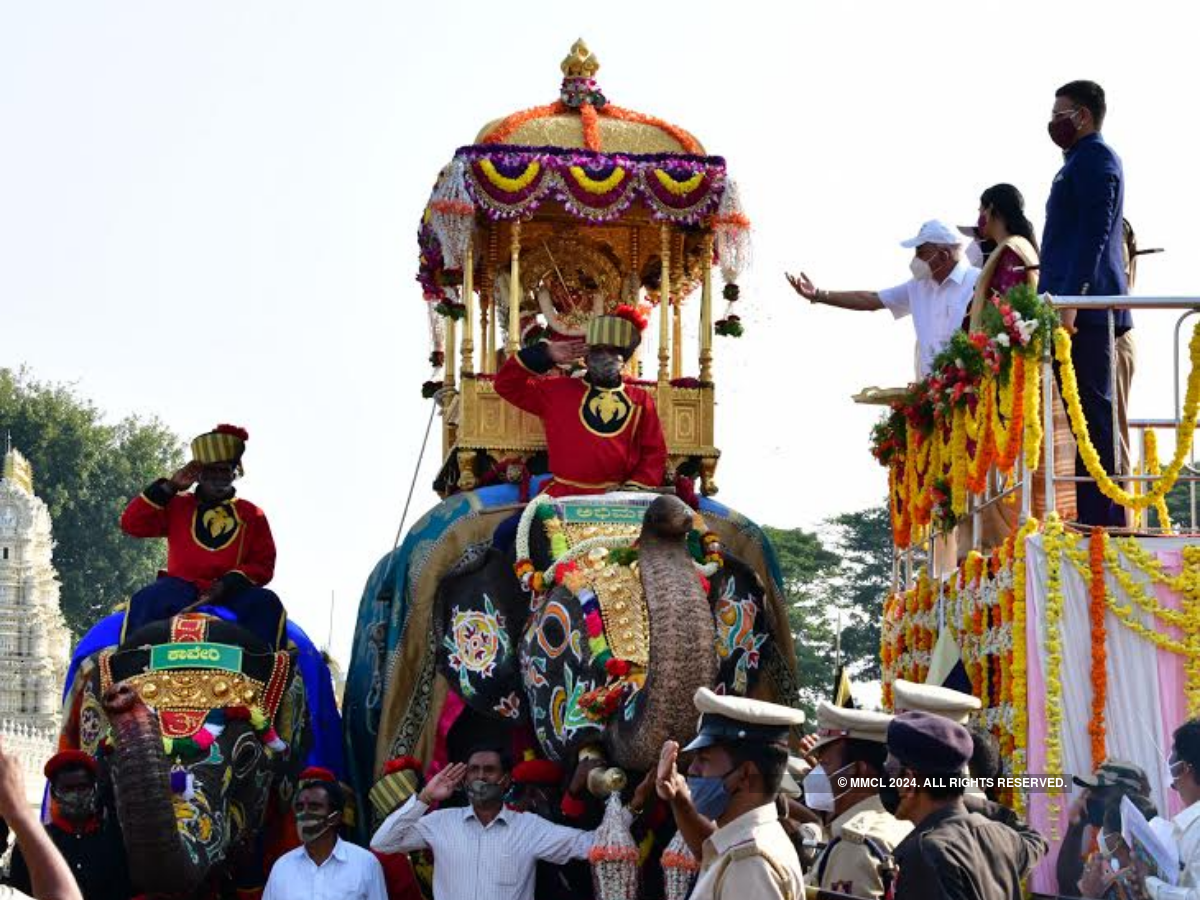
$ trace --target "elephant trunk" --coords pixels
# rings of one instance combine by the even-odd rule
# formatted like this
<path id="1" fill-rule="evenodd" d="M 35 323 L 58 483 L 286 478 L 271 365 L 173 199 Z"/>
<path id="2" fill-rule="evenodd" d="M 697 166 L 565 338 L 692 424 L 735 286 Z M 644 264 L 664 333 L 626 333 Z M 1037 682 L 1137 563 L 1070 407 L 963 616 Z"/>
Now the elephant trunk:
<path id="1" fill-rule="evenodd" d="M 157 717 L 141 700 L 134 687 L 120 682 L 105 693 L 102 704 L 114 730 L 115 752 L 111 763 L 118 817 L 123 831 L 131 877 L 136 887 L 143 893 L 191 894 L 197 891 L 207 875 L 206 868 L 192 858 L 180 837 L 170 782 L 170 765 L 164 753 L 162 737 Z"/>
<path id="2" fill-rule="evenodd" d="M 662 496 L 648 508 L 639 545 L 639 565 L 650 627 L 649 667 L 641 701 L 643 705 L 632 722 L 621 722 L 610 748 L 619 765 L 641 771 L 656 766 L 663 742 L 669 739 L 684 742 L 694 736 L 697 716 L 692 700 L 697 688 L 713 686 L 718 668 L 715 647 L 715 628 L 708 600 L 702 587 L 685 540 L 692 525 L 692 511 L 674 496 Z"/>

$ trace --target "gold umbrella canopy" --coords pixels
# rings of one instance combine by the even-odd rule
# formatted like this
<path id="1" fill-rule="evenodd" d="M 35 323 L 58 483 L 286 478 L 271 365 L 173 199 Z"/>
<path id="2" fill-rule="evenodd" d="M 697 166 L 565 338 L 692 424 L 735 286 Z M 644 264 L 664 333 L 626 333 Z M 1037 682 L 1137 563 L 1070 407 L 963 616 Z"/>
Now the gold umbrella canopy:
<path id="1" fill-rule="evenodd" d="M 626 235 L 608 240 L 601 229 L 590 229 L 591 238 L 605 243 L 622 273 L 622 288 L 595 280 L 613 302 L 634 302 L 636 290 L 625 284 L 632 276 L 650 290 L 650 299 L 657 303 L 659 276 L 645 272 L 642 265 L 661 272 L 660 233 L 665 226 L 679 239 L 673 265 L 686 264 L 670 296 L 681 299 L 699 285 L 701 268 L 709 266 L 714 250 L 727 284 L 735 281 L 749 259 L 749 226 L 723 158 L 705 155 L 704 148 L 690 132 L 657 117 L 621 108 L 607 101 L 595 78 L 600 62 L 580 39 L 560 65 L 563 76 L 558 100 L 508 115 L 485 126 L 473 144 L 460 148 L 440 176 L 425 214 L 421 235 L 421 280 L 427 298 L 445 306 L 445 286 L 457 286 L 472 234 L 478 243 L 482 227 L 487 252 L 496 258 L 518 240 L 530 251 L 542 246 L 534 232 L 539 222 L 553 228 L 555 240 L 567 240 L 579 224 L 597 226 L 620 223 Z M 479 264 L 481 246 L 474 246 L 474 265 Z M 705 253 L 702 248 L 709 237 L 715 246 Z"/>
<path id="2" fill-rule="evenodd" d="M 559 99 L 552 103 L 517 112 L 491 122 L 478 132 L 475 143 L 590 150 L 599 152 L 629 154 L 680 154 L 702 156 L 706 153 L 700 142 L 689 132 L 657 117 L 621 108 L 609 103 L 594 79 L 601 63 L 580 38 L 560 65 L 563 78 Z"/>

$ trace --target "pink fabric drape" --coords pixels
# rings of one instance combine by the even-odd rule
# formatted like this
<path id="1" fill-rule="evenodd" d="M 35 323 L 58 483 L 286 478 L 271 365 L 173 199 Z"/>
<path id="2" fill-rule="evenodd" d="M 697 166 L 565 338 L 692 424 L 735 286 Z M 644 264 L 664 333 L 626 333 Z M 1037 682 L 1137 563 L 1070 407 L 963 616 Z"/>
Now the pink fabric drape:
<path id="1" fill-rule="evenodd" d="M 1106 616 L 1108 663 L 1108 693 L 1106 707 L 1106 752 L 1110 758 L 1126 759 L 1145 769 L 1152 786 L 1152 798 L 1163 816 L 1175 815 L 1182 803 L 1170 788 L 1165 763 L 1172 731 L 1187 719 L 1184 658 L 1154 646 L 1130 630 L 1110 610 Z M 1066 562 L 1061 567 L 1065 602 L 1061 622 L 1063 659 L 1060 670 L 1062 715 L 1060 734 L 1064 775 L 1086 774 L 1092 766 L 1088 731 L 1091 697 L 1089 666 L 1091 643 L 1088 582 Z M 1033 775 L 1046 775 L 1047 691 L 1045 679 L 1046 607 L 1046 562 L 1040 535 L 1032 537 L 1027 544 L 1026 617 L 1028 746 L 1026 772 Z M 1169 575 L 1177 574 L 1182 568 L 1182 548 L 1191 541 L 1180 538 L 1151 538 L 1141 540 L 1142 547 L 1155 555 Z M 1030 884 L 1034 891 L 1054 893 L 1058 888 L 1070 893 L 1075 886 L 1057 886 L 1055 872 L 1059 845 L 1054 842 L 1045 860 L 1034 871 Z M 1031 825 L 1050 839 L 1049 794 L 1030 794 L 1026 815 Z M 1183 598 L 1164 587 L 1150 583 L 1145 576 L 1134 571 L 1134 576 L 1166 609 L 1181 609 Z M 1067 827 L 1067 811 L 1077 788 L 1059 798 L 1056 834 L 1061 838 Z M 1177 638 L 1179 633 L 1134 605 L 1134 617 L 1161 632 Z M 1123 606 L 1130 602 L 1114 577 L 1108 576 L 1108 588 Z"/>

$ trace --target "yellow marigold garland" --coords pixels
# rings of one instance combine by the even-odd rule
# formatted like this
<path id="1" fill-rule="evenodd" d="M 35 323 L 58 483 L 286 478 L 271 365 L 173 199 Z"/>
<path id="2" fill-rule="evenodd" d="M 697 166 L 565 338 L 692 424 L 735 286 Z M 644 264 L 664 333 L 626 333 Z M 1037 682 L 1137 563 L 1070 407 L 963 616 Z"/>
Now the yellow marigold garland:
<path id="1" fill-rule="evenodd" d="M 582 166 L 570 166 L 569 171 L 575 181 L 583 190 L 596 195 L 604 195 L 616 189 L 624 180 L 627 172 L 621 167 L 615 167 L 612 173 L 607 178 L 600 180 L 590 178 Z"/>
<path id="2" fill-rule="evenodd" d="M 1184 567 L 1178 576 L 1166 576 L 1159 561 L 1131 537 L 1119 541 L 1124 556 L 1155 582 L 1166 586 L 1182 596 L 1183 611 L 1166 609 L 1147 593 L 1142 585 L 1135 581 L 1111 549 L 1106 552 L 1106 565 L 1131 601 L 1123 606 L 1109 591 L 1104 602 L 1120 623 L 1159 648 L 1185 658 L 1185 691 L 1190 716 L 1200 715 L 1200 546 L 1184 547 Z M 1139 618 L 1135 605 L 1184 633 L 1181 639 L 1173 638 L 1147 625 Z M 1073 543 L 1067 541 L 1066 548 L 1072 563 L 1084 578 L 1088 577 L 1089 556 L 1079 547 L 1077 537 Z"/>
<path id="3" fill-rule="evenodd" d="M 959 407 L 954 411 L 950 445 L 951 470 L 950 474 L 951 494 L 951 508 L 956 517 L 965 516 L 967 509 L 969 457 L 967 450 L 966 412 L 963 407 Z"/>
<path id="4" fill-rule="evenodd" d="M 1137 605 L 1150 614 L 1160 619 L 1169 626 L 1186 629 L 1189 623 L 1186 611 L 1176 611 L 1163 606 L 1145 588 L 1121 562 L 1120 554 L 1114 541 L 1106 539 L 1104 552 L 1106 565 L 1126 595 Z M 1165 579 L 1167 586 L 1181 594 L 1185 593 L 1181 579 Z M 1136 559 L 1127 553 L 1127 559 L 1148 575 L 1152 574 Z"/>
<path id="5" fill-rule="evenodd" d="M 1006 382 L 1002 383 L 1000 378 L 990 378 L 988 390 L 991 398 L 991 418 L 992 438 L 995 448 L 995 462 L 997 469 L 1006 474 L 1011 473 L 1019 452 L 1024 429 L 1025 360 L 1023 355 L 1017 353 L 1013 359 L 1012 368 Z"/>
<path id="6" fill-rule="evenodd" d="M 1056 357 L 1060 365 L 1062 392 L 1080 455 L 1089 473 L 1104 496 L 1125 507 L 1143 510 L 1154 505 L 1172 489 L 1190 452 L 1200 406 L 1200 322 L 1193 331 L 1189 347 L 1192 368 L 1189 374 L 1181 424 L 1176 432 L 1177 436 L 1175 455 L 1161 478 L 1148 487 L 1145 493 L 1136 496 L 1122 489 L 1104 470 L 1098 453 L 1090 438 L 1081 404 L 1076 375 L 1071 358 L 1071 338 L 1064 328 L 1057 329 L 1054 336 Z"/>
<path id="7" fill-rule="evenodd" d="M 1042 346 L 1041 338 L 1034 342 L 1034 351 L 1024 366 L 1024 388 L 1023 392 L 1024 408 L 1024 456 L 1026 468 L 1029 472 L 1037 471 L 1041 461 L 1043 435 L 1041 402 L 1051 403 L 1051 398 L 1042 398 L 1039 382 L 1040 378 L 1040 366 L 1035 362 L 1040 358 Z"/>
<path id="8" fill-rule="evenodd" d="M 1010 635 L 1009 648 L 1004 654 L 1000 667 L 1000 687 L 999 694 L 1001 707 L 1007 707 L 1012 715 L 1013 705 L 1013 648 L 1017 641 L 1018 636 L 1012 633 L 1013 613 L 1013 588 L 1010 578 L 1007 586 L 999 591 L 1000 625 L 1002 631 L 1007 627 Z M 1015 535 L 1011 535 L 998 550 L 998 568 L 1002 571 L 1007 570 L 1011 573 Z M 1001 750 L 1003 758 L 1011 758 L 1014 750 L 1013 734 L 1011 728 L 1002 728 L 1001 739 Z"/>
<path id="9" fill-rule="evenodd" d="M 1028 736 L 1027 656 L 1025 638 L 1027 613 L 1026 596 L 1027 540 L 1040 528 L 1037 520 L 1031 517 L 1020 530 L 1014 542 L 1013 565 L 1012 643 L 1013 649 L 1011 684 L 1013 719 L 1013 744 L 1012 771 L 1014 775 L 1026 774 Z M 1013 795 L 1014 809 L 1019 813 L 1025 813 L 1026 799 L 1024 794 L 1018 791 Z"/>
<path id="10" fill-rule="evenodd" d="M 1162 471 L 1158 455 L 1157 440 L 1156 432 L 1151 428 L 1145 431 L 1145 447 L 1144 474 L 1157 477 L 1161 477 Z M 1165 496 L 1154 503 L 1153 507 L 1158 517 L 1159 526 L 1167 533 L 1171 533 L 1173 528 L 1166 502 Z M 1140 482 L 1133 485 L 1136 494 L 1145 493 L 1139 489 Z"/>
<path id="11" fill-rule="evenodd" d="M 480 161 L 479 165 L 485 176 L 491 184 L 499 189 L 508 193 L 515 193 L 524 189 L 537 178 L 541 170 L 541 163 L 536 160 L 531 161 L 522 174 L 516 178 L 510 178 L 502 175 L 492 162 L 485 158 Z"/>
<path id="12" fill-rule="evenodd" d="M 655 168 L 653 172 L 660 184 L 668 191 L 677 196 L 684 196 L 692 193 L 700 187 L 704 177 L 704 171 L 697 172 L 686 180 L 678 181 L 661 169 Z"/>

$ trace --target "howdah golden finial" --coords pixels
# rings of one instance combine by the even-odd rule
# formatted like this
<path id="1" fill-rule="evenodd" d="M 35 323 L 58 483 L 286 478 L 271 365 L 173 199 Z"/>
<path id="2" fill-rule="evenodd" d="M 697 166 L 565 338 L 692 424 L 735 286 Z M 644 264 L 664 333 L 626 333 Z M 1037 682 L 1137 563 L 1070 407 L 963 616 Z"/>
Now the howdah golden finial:
<path id="1" fill-rule="evenodd" d="M 600 67 L 600 63 L 596 57 L 588 48 L 584 41 L 581 37 L 572 46 L 570 52 L 561 64 L 561 71 L 565 78 L 593 78 Z"/>

